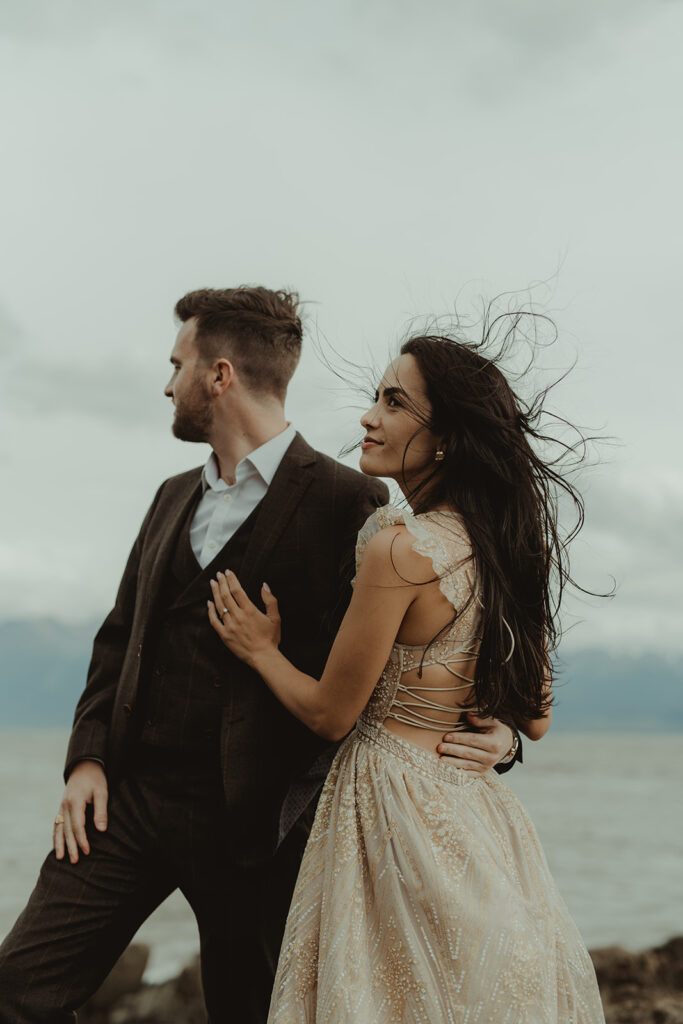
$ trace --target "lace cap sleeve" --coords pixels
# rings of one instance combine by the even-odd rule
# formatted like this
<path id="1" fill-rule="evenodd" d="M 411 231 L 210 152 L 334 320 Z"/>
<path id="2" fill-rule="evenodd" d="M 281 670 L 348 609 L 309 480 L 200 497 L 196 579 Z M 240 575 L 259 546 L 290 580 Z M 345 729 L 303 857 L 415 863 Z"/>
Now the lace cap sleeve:
<path id="1" fill-rule="evenodd" d="M 358 534 L 355 551 L 355 565 L 357 574 L 365 551 L 369 542 L 374 535 L 387 526 L 404 523 L 403 512 L 391 505 L 386 505 L 378 508 L 368 517 Z M 357 580 L 355 575 L 352 584 Z"/>
<path id="2" fill-rule="evenodd" d="M 430 559 L 438 577 L 440 590 L 457 611 L 461 611 L 472 595 L 473 587 L 473 568 L 469 538 L 460 518 L 450 513 L 429 513 L 415 516 L 409 510 L 387 505 L 379 508 L 370 516 L 359 532 L 356 547 L 356 574 L 360 566 L 366 548 L 372 537 L 384 527 L 404 524 L 414 539 L 412 547 L 418 553 Z"/>
<path id="3" fill-rule="evenodd" d="M 407 528 L 414 538 L 413 550 L 431 560 L 435 573 L 438 577 L 440 590 L 456 611 L 461 612 L 467 603 L 476 595 L 474 584 L 474 565 L 469 537 L 460 516 L 450 513 L 438 512 L 414 516 L 406 513 L 404 521 Z"/>

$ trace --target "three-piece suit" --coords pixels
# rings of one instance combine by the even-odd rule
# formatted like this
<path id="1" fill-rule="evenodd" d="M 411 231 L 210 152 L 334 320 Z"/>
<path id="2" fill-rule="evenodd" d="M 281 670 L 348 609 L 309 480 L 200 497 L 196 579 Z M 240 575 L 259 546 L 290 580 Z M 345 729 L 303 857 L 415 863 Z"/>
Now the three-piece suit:
<path id="1" fill-rule="evenodd" d="M 202 470 L 195 469 L 166 480 L 159 489 L 129 556 L 114 607 L 97 634 L 85 689 L 77 707 L 64 775 L 84 758 L 103 762 L 109 787 L 109 823 L 105 833 L 95 830 L 90 809 L 86 828 L 92 851 L 74 864 L 48 855 L 30 901 L 0 949 L 0 1024 L 60 1024 L 74 1019 L 74 1012 L 96 989 L 144 920 L 176 887 L 181 889 L 194 911 L 199 927 L 205 1000 L 212 1024 L 256 1024 L 265 1021 L 286 916 L 315 805 L 315 794 L 323 782 L 334 748 L 310 732 L 274 698 L 262 680 L 224 646 L 208 622 L 209 581 L 219 570 L 232 569 L 257 606 L 264 579 L 278 598 L 283 628 L 281 650 L 299 669 L 319 678 L 350 595 L 356 535 L 369 515 L 389 499 L 386 486 L 317 453 L 296 433 L 261 501 L 203 569 L 189 543 L 193 519 L 202 495 Z"/>

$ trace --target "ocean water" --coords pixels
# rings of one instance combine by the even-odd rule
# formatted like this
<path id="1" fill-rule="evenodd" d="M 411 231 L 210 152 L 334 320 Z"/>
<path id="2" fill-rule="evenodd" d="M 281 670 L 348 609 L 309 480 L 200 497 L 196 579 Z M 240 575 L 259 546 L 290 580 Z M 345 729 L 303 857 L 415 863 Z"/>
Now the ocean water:
<path id="1" fill-rule="evenodd" d="M 552 872 L 589 947 L 620 944 L 632 949 L 644 948 L 683 932 L 683 735 L 551 734 L 539 743 L 525 742 L 525 765 L 516 767 L 505 777 L 531 815 L 543 843 Z M 66 733 L 38 732 L 0 732 L 0 937 L 5 935 L 25 903 L 51 842 L 52 823 L 62 792 L 61 771 L 67 738 Z M 175 973 L 199 948 L 194 918 L 178 893 L 158 909 L 137 934 L 153 948 L 146 978 L 157 982 Z"/>

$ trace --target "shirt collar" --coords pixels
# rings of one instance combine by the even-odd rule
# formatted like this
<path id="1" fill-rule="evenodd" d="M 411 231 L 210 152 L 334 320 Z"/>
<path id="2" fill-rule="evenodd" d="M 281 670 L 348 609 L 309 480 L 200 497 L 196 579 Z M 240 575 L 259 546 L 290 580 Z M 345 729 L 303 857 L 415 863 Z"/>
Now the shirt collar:
<path id="1" fill-rule="evenodd" d="M 248 478 L 254 475 L 259 475 L 265 484 L 269 486 L 286 452 L 296 435 L 295 427 L 290 423 L 282 432 L 252 451 L 237 464 L 235 475 L 235 486 L 243 483 Z M 209 488 L 215 491 L 224 491 L 230 486 L 219 476 L 218 460 L 212 451 L 202 471 L 202 489 L 204 493 Z"/>

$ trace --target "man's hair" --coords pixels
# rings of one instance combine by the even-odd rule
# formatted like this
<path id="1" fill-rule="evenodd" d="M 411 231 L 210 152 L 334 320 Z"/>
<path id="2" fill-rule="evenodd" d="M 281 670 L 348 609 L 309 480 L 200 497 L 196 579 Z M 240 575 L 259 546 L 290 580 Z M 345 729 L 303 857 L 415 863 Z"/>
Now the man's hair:
<path id="1" fill-rule="evenodd" d="M 300 358 L 302 339 L 302 327 L 298 311 L 299 297 L 297 293 L 282 290 L 274 291 L 261 287 L 244 286 L 230 289 L 201 289 L 190 292 L 178 301 L 174 313 L 182 323 L 197 318 L 196 342 L 200 358 L 209 364 L 222 357 L 229 358 L 250 390 L 259 394 L 272 394 L 284 401 L 287 387 Z"/>

